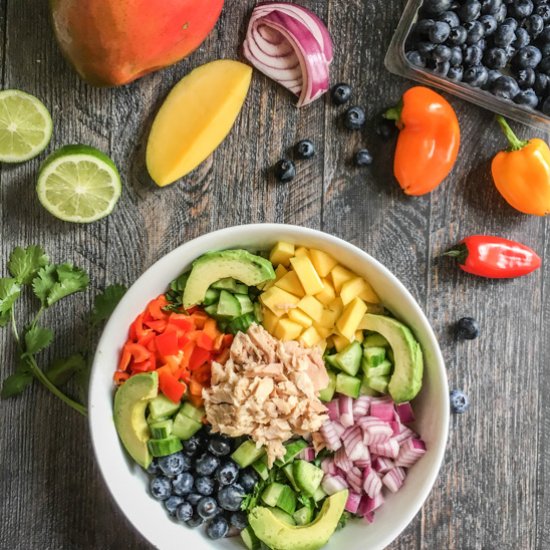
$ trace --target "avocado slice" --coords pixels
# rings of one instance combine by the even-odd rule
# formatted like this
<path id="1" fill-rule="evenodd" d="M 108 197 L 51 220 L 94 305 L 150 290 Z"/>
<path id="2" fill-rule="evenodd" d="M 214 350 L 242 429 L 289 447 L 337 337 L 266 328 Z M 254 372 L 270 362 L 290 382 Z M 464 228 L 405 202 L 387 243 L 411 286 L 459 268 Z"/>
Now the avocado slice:
<path id="1" fill-rule="evenodd" d="M 263 282 L 275 279 L 274 269 L 270 261 L 257 255 L 252 254 L 245 250 L 239 249 L 205 253 L 194 262 L 185 287 L 183 299 L 184 308 L 203 303 L 208 288 L 217 281 L 228 278 L 236 279 L 248 286 L 255 286 Z"/>
<path id="2" fill-rule="evenodd" d="M 345 507 L 349 491 L 344 490 L 327 498 L 315 520 L 311 523 L 301 526 L 292 526 L 285 523 L 275 516 L 270 509 L 263 507 L 254 507 L 249 514 L 249 522 L 256 536 L 268 546 L 278 550 L 318 550 L 326 544 L 334 532 Z"/>
<path id="3" fill-rule="evenodd" d="M 389 394 L 396 403 L 411 401 L 418 393 L 422 387 L 423 367 L 423 355 L 420 345 L 408 327 L 395 319 L 387 316 L 371 314 L 366 314 L 364 318 L 363 327 L 380 334 L 389 342 L 394 358 L 394 370 L 388 386 Z"/>
<path id="4" fill-rule="evenodd" d="M 150 436 L 150 432 L 145 416 L 146 409 L 149 401 L 158 395 L 158 374 L 153 372 L 134 375 L 121 385 L 115 394 L 114 403 L 114 422 L 119 437 L 130 456 L 141 466 L 146 469 L 150 465 L 152 458 L 147 445 Z"/>

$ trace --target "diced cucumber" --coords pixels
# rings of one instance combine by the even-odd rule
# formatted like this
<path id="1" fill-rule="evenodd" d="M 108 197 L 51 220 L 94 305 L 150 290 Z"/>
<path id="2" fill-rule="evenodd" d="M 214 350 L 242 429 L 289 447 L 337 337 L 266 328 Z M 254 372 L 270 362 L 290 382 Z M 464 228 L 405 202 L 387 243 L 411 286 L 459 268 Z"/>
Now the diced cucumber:
<path id="1" fill-rule="evenodd" d="M 257 448 L 255 443 L 251 440 L 246 440 L 232 453 L 231 457 L 241 468 L 245 468 L 255 462 L 265 454 L 265 450 L 263 447 Z"/>
<path id="2" fill-rule="evenodd" d="M 316 503 L 317 503 L 323 500 L 327 495 L 321 486 L 319 486 L 313 495 L 313 498 Z"/>
<path id="3" fill-rule="evenodd" d="M 390 378 L 389 376 L 379 376 L 374 378 L 368 377 L 368 384 L 372 389 L 381 393 L 386 394 Z"/>
<path id="4" fill-rule="evenodd" d="M 241 314 L 243 314 L 250 313 L 254 311 L 254 306 L 248 295 L 249 294 L 234 294 L 235 299 L 239 301 L 241 309 Z"/>
<path id="5" fill-rule="evenodd" d="M 214 304 L 219 300 L 220 292 L 221 291 L 217 289 L 209 288 L 206 292 L 203 302 L 204 305 L 207 306 Z"/>
<path id="6" fill-rule="evenodd" d="M 237 291 L 237 281 L 232 278 L 224 278 L 219 280 L 212 284 L 210 288 L 214 289 L 231 291 L 233 293 Z"/>
<path id="7" fill-rule="evenodd" d="M 271 508 L 270 510 L 273 514 L 277 518 L 284 523 L 288 525 L 294 526 L 296 525 L 296 521 L 294 520 L 293 516 L 289 514 L 278 508 Z"/>
<path id="8" fill-rule="evenodd" d="M 181 413 L 191 419 L 197 422 L 201 422 L 205 415 L 205 411 L 204 408 L 196 408 L 190 403 L 186 401 L 181 409 Z"/>
<path id="9" fill-rule="evenodd" d="M 267 465 L 267 457 L 265 454 L 263 457 L 256 461 L 251 465 L 252 467 L 264 481 L 268 479 L 269 475 L 269 469 Z"/>
<path id="10" fill-rule="evenodd" d="M 363 365 L 363 369 L 367 368 L 368 369 L 373 368 L 377 366 L 383 362 L 386 358 L 386 348 L 382 347 L 370 347 L 364 349 L 363 353 L 364 359 Z"/>
<path id="11" fill-rule="evenodd" d="M 336 374 L 331 371 L 327 371 L 328 376 L 329 378 L 329 382 L 328 386 L 324 389 L 320 391 L 319 396 L 321 401 L 326 402 L 331 401 L 334 395 L 336 387 Z"/>
<path id="12" fill-rule="evenodd" d="M 336 358 L 337 354 L 334 354 L 330 355 L 325 355 L 324 358 L 325 362 L 329 364 L 328 365 L 334 368 L 339 369 L 339 367 L 336 362 Z"/>
<path id="13" fill-rule="evenodd" d="M 172 432 L 173 422 L 172 420 L 166 420 L 153 423 L 149 426 L 151 432 L 152 438 L 157 439 L 162 439 L 166 438 L 170 436 Z"/>
<path id="14" fill-rule="evenodd" d="M 365 395 L 375 397 L 381 395 L 375 390 L 374 390 L 370 387 L 368 377 L 365 375 L 362 381 L 360 392 L 361 395 Z"/>
<path id="15" fill-rule="evenodd" d="M 263 492 L 261 496 L 262 501 L 267 505 L 272 507 L 276 507 L 279 499 L 284 490 L 286 486 L 280 483 L 275 482 L 268 485 Z"/>
<path id="16" fill-rule="evenodd" d="M 204 311 L 210 316 L 214 318 L 218 317 L 217 316 L 217 303 L 214 303 L 205 307 L 204 306 Z"/>
<path id="17" fill-rule="evenodd" d="M 336 392 L 349 396 L 356 399 L 359 395 L 361 385 L 361 381 L 360 379 L 343 373 L 339 373 L 336 378 Z"/>
<path id="18" fill-rule="evenodd" d="M 150 425 L 155 423 L 160 422 L 171 419 L 168 417 L 153 418 L 150 413 L 149 413 L 146 418 L 147 423 Z"/>
<path id="19" fill-rule="evenodd" d="M 183 409 L 181 409 L 176 416 L 173 423 L 172 430 L 172 435 L 173 435 L 183 440 L 188 440 L 196 433 L 201 429 L 202 423 L 197 421 L 190 418 L 184 414 Z"/>
<path id="20" fill-rule="evenodd" d="M 237 281 L 236 280 L 235 289 L 235 294 L 237 294 L 241 295 L 248 294 L 248 288 L 250 288 L 246 285 Z"/>
<path id="21" fill-rule="evenodd" d="M 293 464 L 288 463 L 290 464 L 285 465 L 282 469 L 287 477 L 292 487 L 295 491 L 300 491 L 300 489 L 296 483 L 293 472 Z"/>
<path id="22" fill-rule="evenodd" d="M 277 459 L 274 463 L 278 466 L 283 466 L 287 464 L 293 460 L 302 450 L 308 446 L 308 443 L 302 439 L 291 441 L 291 442 L 285 445 L 286 451 L 285 456 L 281 459 Z"/>
<path id="23" fill-rule="evenodd" d="M 313 512 L 312 508 L 307 507 L 303 507 L 296 511 L 294 513 L 292 517 L 297 525 L 305 525 L 309 524 L 312 520 L 313 516 Z"/>
<path id="24" fill-rule="evenodd" d="M 252 323 L 256 322 L 255 316 L 251 313 L 247 313 L 233 319 L 228 323 L 227 328 L 228 331 L 233 334 L 237 334 L 239 332 L 246 332 Z"/>
<path id="25" fill-rule="evenodd" d="M 277 503 L 277 507 L 289 514 L 295 513 L 297 501 L 295 492 L 288 485 L 283 485 L 283 489 L 278 499 Z"/>
<path id="26" fill-rule="evenodd" d="M 233 319 L 241 315 L 241 308 L 238 300 L 234 296 L 234 295 L 225 290 L 221 290 L 219 300 L 217 304 L 217 315 L 224 318 Z"/>
<path id="27" fill-rule="evenodd" d="M 370 368 L 368 371 L 367 376 L 371 378 L 382 376 L 390 376 L 393 368 L 393 365 L 387 360 L 383 360 L 378 366 Z"/>
<path id="28" fill-rule="evenodd" d="M 389 343 L 381 334 L 373 333 L 366 336 L 363 342 L 363 348 L 376 347 L 390 347 Z"/>
<path id="29" fill-rule="evenodd" d="M 363 349 L 358 341 L 354 341 L 333 357 L 337 367 L 344 372 L 352 376 L 356 375 L 361 365 L 361 360 Z"/>
<path id="30" fill-rule="evenodd" d="M 148 442 L 148 447 L 150 452 L 153 457 L 160 457 L 167 456 L 183 449 L 182 444 L 179 438 L 172 435 L 166 438 L 160 439 L 150 439 Z"/>
<path id="31" fill-rule="evenodd" d="M 324 471 L 310 463 L 303 460 L 298 460 L 293 463 L 293 473 L 296 483 L 301 490 L 308 495 L 312 496 L 320 485 L 324 475 Z"/>
<path id="32" fill-rule="evenodd" d="M 168 398 L 162 394 L 160 394 L 151 400 L 148 405 L 149 409 L 149 413 L 152 419 L 156 419 L 167 418 L 171 417 L 178 412 L 181 405 L 180 403 L 175 403 Z"/>
<path id="33" fill-rule="evenodd" d="M 242 530 L 240 534 L 244 544 L 248 550 L 259 550 L 261 545 L 260 541 L 255 534 L 253 530 L 249 525 L 243 530 Z"/>

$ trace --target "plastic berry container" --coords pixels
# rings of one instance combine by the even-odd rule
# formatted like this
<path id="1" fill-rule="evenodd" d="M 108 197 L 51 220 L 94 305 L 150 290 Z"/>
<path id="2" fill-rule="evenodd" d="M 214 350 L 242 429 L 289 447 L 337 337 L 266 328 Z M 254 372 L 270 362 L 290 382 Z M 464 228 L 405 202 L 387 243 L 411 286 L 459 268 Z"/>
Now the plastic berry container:
<path id="1" fill-rule="evenodd" d="M 512 101 L 500 98 L 487 91 L 469 85 L 465 83 L 452 81 L 429 70 L 418 67 L 409 62 L 406 56 L 406 42 L 418 18 L 418 13 L 424 0 L 408 0 L 399 23 L 394 34 L 385 58 L 385 66 L 391 72 L 398 75 L 441 90 L 508 118 L 544 131 L 550 131 L 550 118 L 540 111 L 516 104 Z"/>

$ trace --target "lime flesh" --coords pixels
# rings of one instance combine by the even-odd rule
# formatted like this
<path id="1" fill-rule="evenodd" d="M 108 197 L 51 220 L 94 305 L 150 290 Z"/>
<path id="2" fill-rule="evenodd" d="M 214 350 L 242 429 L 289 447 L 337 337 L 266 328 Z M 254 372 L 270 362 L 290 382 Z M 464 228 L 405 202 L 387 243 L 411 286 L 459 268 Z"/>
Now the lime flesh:
<path id="1" fill-rule="evenodd" d="M 47 109 L 42 102 L 35 97 L 19 90 L 5 90 L 0 92 L 0 162 L 12 163 L 25 161 L 34 157 L 44 150 L 50 141 L 53 129 L 52 119 Z"/>

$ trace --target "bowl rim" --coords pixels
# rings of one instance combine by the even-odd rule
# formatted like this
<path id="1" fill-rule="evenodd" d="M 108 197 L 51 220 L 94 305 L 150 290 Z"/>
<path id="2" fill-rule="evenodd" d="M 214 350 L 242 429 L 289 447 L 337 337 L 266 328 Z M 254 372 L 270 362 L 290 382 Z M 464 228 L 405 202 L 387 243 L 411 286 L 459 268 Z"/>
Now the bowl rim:
<path id="1" fill-rule="evenodd" d="M 205 233 L 176 247 L 158 259 L 141 274 L 129 288 L 113 312 L 103 331 L 95 351 L 91 370 L 88 397 L 89 410 L 88 423 L 95 461 L 105 484 L 115 503 L 126 519 L 143 538 L 156 547 L 154 541 L 149 538 L 134 518 L 123 506 L 114 489 L 108 481 L 107 470 L 108 460 L 102 457 L 98 449 L 99 434 L 95 424 L 95 416 L 92 400 L 96 385 L 97 373 L 100 369 L 102 350 L 115 327 L 117 311 L 131 304 L 131 295 L 151 273 L 161 269 L 162 265 L 171 263 L 172 259 L 179 258 L 184 265 L 186 249 L 200 248 L 203 242 L 214 241 L 230 232 L 235 235 L 235 246 L 239 246 L 239 238 L 257 229 L 263 232 L 282 232 L 286 231 L 319 239 L 345 249 L 358 256 L 365 262 L 371 264 L 406 296 L 429 342 L 433 359 L 440 377 L 440 381 L 445 392 L 440 433 L 436 437 L 436 449 L 431 446 L 434 466 L 430 471 L 417 497 L 415 505 L 410 507 L 409 513 L 403 515 L 398 528 L 390 529 L 377 548 L 383 549 L 399 536 L 421 509 L 432 490 L 442 466 L 448 439 L 450 411 L 448 381 L 443 356 L 433 329 L 423 310 L 407 288 L 391 271 L 375 258 L 357 246 L 338 237 L 320 230 L 290 224 L 274 223 L 256 223 L 232 226 Z M 197 257 L 189 258 L 190 263 Z"/>

